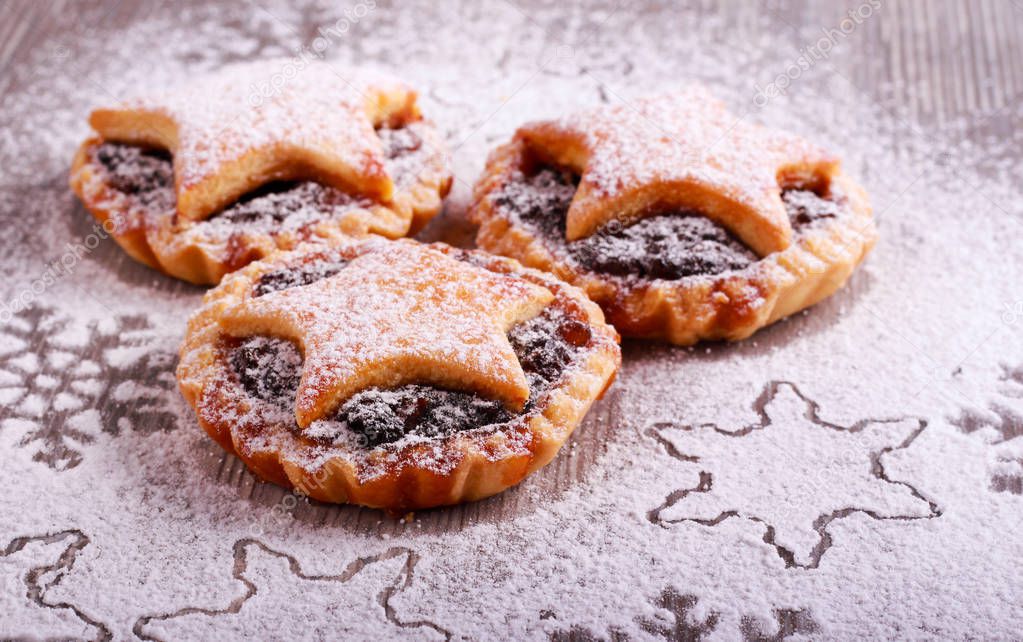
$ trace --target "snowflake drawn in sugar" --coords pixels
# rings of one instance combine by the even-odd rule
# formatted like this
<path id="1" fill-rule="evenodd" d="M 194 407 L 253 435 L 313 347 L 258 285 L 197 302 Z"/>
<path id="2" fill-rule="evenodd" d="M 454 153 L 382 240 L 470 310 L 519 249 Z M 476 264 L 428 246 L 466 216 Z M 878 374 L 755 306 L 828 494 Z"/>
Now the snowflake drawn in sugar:
<path id="1" fill-rule="evenodd" d="M 654 617 L 639 617 L 635 621 L 640 630 L 653 638 L 674 641 L 696 642 L 709 638 L 714 634 L 727 639 L 741 639 L 745 642 L 766 642 L 783 640 L 797 634 L 803 636 L 820 632 L 819 627 L 807 609 L 776 609 L 772 612 L 774 632 L 765 631 L 764 623 L 751 616 L 744 616 L 737 623 L 733 623 L 731 632 L 724 631 L 728 628 L 717 611 L 706 612 L 702 617 L 697 615 L 698 598 L 692 594 L 683 594 L 669 586 L 652 602 L 657 611 Z M 598 634 L 580 625 L 557 630 L 549 635 L 550 642 L 589 642 L 599 640 L 608 640 L 612 642 L 623 642 L 631 639 L 630 635 L 620 627 L 610 627 L 606 635 Z"/>
<path id="2" fill-rule="evenodd" d="M 153 329 L 145 315 L 119 316 L 100 322 L 80 324 L 50 308 L 34 307 L 20 312 L 0 327 L 0 430 L 13 431 L 20 435 L 16 446 L 32 449 L 32 459 L 57 470 L 67 470 L 81 464 L 84 448 L 104 432 L 114 435 L 123 430 L 149 432 L 174 429 L 177 417 L 168 407 L 169 392 L 174 388 L 174 352 Z"/>
<path id="3" fill-rule="evenodd" d="M 990 442 L 995 451 L 996 462 L 991 471 L 991 489 L 996 492 L 1007 492 L 1023 496 L 1023 365 L 1013 368 L 1002 366 L 996 397 L 985 409 L 964 409 L 957 418 L 952 419 L 952 423 L 966 433 L 980 433 Z"/>
<path id="4" fill-rule="evenodd" d="M 0 593 L 0 631 L 5 639 L 63 639 L 111 640 L 111 632 L 105 625 L 86 614 L 81 607 L 54 599 L 50 594 L 73 568 L 79 555 L 90 543 L 89 538 L 79 530 L 72 529 L 51 534 L 22 536 L 11 540 L 0 552 L 0 575 L 4 588 Z"/>
<path id="5" fill-rule="evenodd" d="M 270 630 L 287 639 L 384 639 L 451 640 L 451 633 L 426 619 L 411 620 L 400 618 L 391 598 L 413 584 L 418 555 L 408 548 L 394 547 L 376 555 L 355 559 L 338 574 L 307 574 L 294 556 L 271 548 L 258 540 L 246 538 L 236 542 L 233 548 L 232 576 L 245 587 L 241 596 L 224 599 L 219 605 L 186 607 L 170 613 L 139 618 L 132 629 L 135 635 L 144 640 L 181 639 L 220 639 L 225 635 L 241 639 L 260 639 Z"/>
<path id="6" fill-rule="evenodd" d="M 699 477 L 697 485 L 672 491 L 661 505 L 647 512 L 649 521 L 665 527 L 686 522 L 712 527 L 730 518 L 747 519 L 764 525 L 764 541 L 773 546 L 788 567 L 816 568 L 833 541 L 827 527 L 834 521 L 858 512 L 877 520 L 915 520 L 940 516 L 939 507 L 907 482 L 890 479 L 884 468 L 884 455 L 892 450 L 908 448 L 927 424 L 914 418 L 859 421 L 846 427 L 821 420 L 818 406 L 789 382 L 770 382 L 754 404 L 760 421 L 732 432 L 712 424 L 697 426 L 657 424 L 648 431 L 665 449 L 669 455 L 681 461 Z"/>

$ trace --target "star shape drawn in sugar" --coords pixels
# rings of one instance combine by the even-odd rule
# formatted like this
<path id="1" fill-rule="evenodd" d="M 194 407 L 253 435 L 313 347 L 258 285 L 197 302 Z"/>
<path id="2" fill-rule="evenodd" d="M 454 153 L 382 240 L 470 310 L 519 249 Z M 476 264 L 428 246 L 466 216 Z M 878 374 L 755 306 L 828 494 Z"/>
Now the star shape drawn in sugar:
<path id="1" fill-rule="evenodd" d="M 764 542 L 773 545 L 788 567 L 815 568 L 833 541 L 827 529 L 831 522 L 859 512 L 878 520 L 912 520 L 940 516 L 939 506 L 906 482 L 889 479 L 884 469 L 884 455 L 891 450 L 907 448 L 927 425 L 923 420 L 912 418 L 885 420 L 864 419 L 846 427 L 821 420 L 817 404 L 803 396 L 793 383 L 771 381 L 754 405 L 759 422 L 733 431 L 710 424 L 698 426 L 655 425 L 648 431 L 667 451 L 699 474 L 697 486 L 673 490 L 661 505 L 649 511 L 648 520 L 665 527 L 685 521 L 711 527 L 729 518 L 744 518 L 765 525 Z"/>
<path id="2" fill-rule="evenodd" d="M 79 553 L 90 544 L 89 538 L 80 531 L 73 529 L 50 534 L 16 537 L 0 550 L 0 574 L 5 590 L 0 591 L 0 631 L 4 639 L 71 639 L 108 640 L 112 634 L 105 625 L 86 614 L 81 607 L 53 598 L 50 593 L 74 567 Z"/>
<path id="3" fill-rule="evenodd" d="M 519 129 L 518 136 L 544 160 L 570 168 L 582 176 L 568 212 L 565 231 L 568 241 L 584 238 L 614 219 L 625 224 L 670 207 L 698 211 L 731 231 L 761 256 L 787 248 L 792 233 L 781 196 L 781 185 L 823 187 L 839 167 L 837 159 L 819 147 L 786 132 L 768 130 L 735 117 L 702 87 L 696 87 L 578 113 L 558 120 L 529 123 Z"/>
<path id="4" fill-rule="evenodd" d="M 374 126 L 402 117 L 418 117 L 415 92 L 385 75 L 345 69 L 340 71 L 325 63 L 314 62 L 277 84 L 284 61 L 262 61 L 230 65 L 179 88 L 129 99 L 116 106 L 97 108 L 90 116 L 90 125 L 106 140 L 160 147 L 172 152 L 178 215 L 187 220 L 202 220 L 253 189 L 275 180 L 315 180 L 350 193 L 388 202 L 393 195 L 393 183 L 385 168 L 385 154 Z"/>
<path id="5" fill-rule="evenodd" d="M 412 585 L 418 557 L 411 549 L 395 547 L 376 555 L 355 559 L 338 574 L 308 574 L 296 558 L 253 539 L 243 539 L 235 543 L 232 575 L 242 586 L 241 592 L 217 605 L 184 607 L 172 613 L 139 617 L 132 630 L 143 640 L 194 639 L 222 639 L 223 634 L 240 639 L 266 639 L 269 635 L 293 639 L 388 639 L 443 640 L 451 638 L 451 633 L 427 619 L 406 619 L 399 616 L 392 598 Z"/>
<path id="6" fill-rule="evenodd" d="M 303 370 L 295 401 L 295 416 L 302 428 L 336 410 L 352 395 L 371 386 L 392 387 L 410 383 L 425 383 L 473 392 L 503 401 L 510 409 L 519 410 L 529 398 L 528 382 L 505 333 L 512 325 L 536 316 L 553 298 L 551 292 L 524 279 L 495 273 L 448 256 L 412 241 L 383 243 L 353 260 L 336 274 L 308 285 L 286 289 L 242 301 L 226 311 L 221 318 L 222 331 L 237 337 L 266 334 L 296 341 L 304 355 Z"/>

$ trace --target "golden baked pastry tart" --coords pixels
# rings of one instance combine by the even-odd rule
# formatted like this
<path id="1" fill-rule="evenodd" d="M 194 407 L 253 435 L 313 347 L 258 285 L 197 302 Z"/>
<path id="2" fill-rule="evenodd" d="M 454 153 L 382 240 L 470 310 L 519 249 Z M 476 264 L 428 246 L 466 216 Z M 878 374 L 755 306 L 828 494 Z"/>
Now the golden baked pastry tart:
<path id="1" fill-rule="evenodd" d="M 451 183 L 444 146 L 433 126 L 420 113 L 415 92 L 404 83 L 378 73 L 335 68 L 315 61 L 292 74 L 283 75 L 291 66 L 279 60 L 227 66 L 184 87 L 159 92 L 93 111 L 89 121 L 96 134 L 82 143 L 73 162 L 69 183 L 88 209 L 134 259 L 170 275 L 199 284 L 216 284 L 223 275 L 274 251 L 326 236 L 377 234 L 394 238 L 415 232 L 438 212 Z"/>
<path id="2" fill-rule="evenodd" d="M 706 339 L 742 340 L 764 326 L 818 302 L 838 290 L 873 246 L 877 234 L 864 190 L 842 172 L 836 157 L 796 136 L 754 125 L 732 115 L 703 89 L 697 87 L 616 106 L 601 107 L 552 121 L 529 123 L 519 129 L 511 141 L 494 151 L 476 188 L 470 215 L 480 225 L 476 242 L 482 249 L 515 258 L 528 266 L 548 271 L 586 291 L 622 335 L 660 339 L 683 345 Z"/>
<path id="3" fill-rule="evenodd" d="M 506 258 L 447 246 L 373 238 L 303 246 L 293 251 L 275 253 L 225 277 L 190 320 L 176 373 L 183 395 L 194 408 L 200 424 L 222 447 L 241 458 L 256 475 L 323 501 L 364 505 L 396 512 L 475 500 L 498 493 L 548 463 L 613 379 L 621 360 L 617 333 L 579 289 Z"/>

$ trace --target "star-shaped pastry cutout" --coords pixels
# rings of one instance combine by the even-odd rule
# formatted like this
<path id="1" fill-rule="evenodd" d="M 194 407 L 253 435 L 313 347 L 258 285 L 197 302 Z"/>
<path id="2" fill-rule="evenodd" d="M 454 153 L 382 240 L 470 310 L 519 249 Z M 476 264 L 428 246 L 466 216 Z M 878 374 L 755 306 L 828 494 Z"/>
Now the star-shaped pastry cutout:
<path id="1" fill-rule="evenodd" d="M 188 220 L 202 220 L 255 188 L 275 180 L 313 180 L 387 203 L 392 198 L 393 184 L 384 167 L 385 156 L 374 126 L 391 120 L 418 117 L 415 92 L 394 79 L 357 71 L 340 72 L 325 63 L 314 62 L 292 74 L 287 61 L 264 61 L 229 66 L 180 88 L 130 99 L 116 106 L 97 109 L 90 115 L 90 124 L 106 140 L 167 148 L 173 155 L 178 215 Z"/>
<path id="2" fill-rule="evenodd" d="M 770 383 L 754 407 L 760 415 L 760 422 L 731 432 L 713 425 L 693 426 L 658 425 L 650 431 L 669 453 L 687 464 L 699 480 L 694 486 L 673 491 L 662 505 L 649 512 L 650 521 L 663 525 L 687 521 L 712 526 L 735 516 L 766 525 L 764 540 L 774 546 L 790 566 L 816 567 L 833 538 L 825 531 L 832 521 L 860 512 L 876 519 L 918 519 L 939 516 L 938 507 L 907 483 L 890 479 L 885 472 L 883 455 L 891 450 L 908 447 L 923 429 L 923 421 L 911 418 L 892 420 L 863 420 L 845 428 L 819 419 L 817 405 L 804 397 L 791 383 Z"/>
<path id="3" fill-rule="evenodd" d="M 294 639 L 391 639 L 442 640 L 452 638 L 449 632 L 430 620 L 401 618 L 391 599 L 412 584 L 418 555 L 408 548 L 394 547 L 375 555 L 355 559 L 339 572 L 315 574 L 305 572 L 297 559 L 287 553 L 275 550 L 256 540 L 244 539 L 235 543 L 233 566 L 225 565 L 244 588 L 214 605 L 184 607 L 170 614 L 141 617 L 133 628 L 145 639 L 256 639 L 279 638 L 284 630 Z"/>
<path id="4" fill-rule="evenodd" d="M 571 115 L 564 119 L 526 124 L 516 134 L 543 160 L 571 169 L 581 175 L 579 186 L 568 212 L 565 233 L 569 241 L 585 238 L 613 219 L 628 224 L 640 218 L 673 209 L 695 210 L 724 226 L 762 256 L 787 248 L 792 233 L 780 194 L 780 186 L 823 187 L 838 168 L 838 161 L 825 151 L 793 135 L 756 126 L 731 115 L 724 105 L 698 86 L 689 89 Z"/>
<path id="5" fill-rule="evenodd" d="M 302 428 L 338 409 L 352 394 L 370 387 L 393 387 L 411 383 L 423 383 L 473 392 L 503 401 L 510 409 L 519 410 L 529 398 L 528 382 L 505 333 L 512 325 L 536 316 L 554 297 L 548 290 L 520 278 L 496 273 L 459 261 L 413 241 L 381 242 L 333 276 L 305 285 L 246 300 L 225 311 L 220 323 L 225 333 L 236 336 L 267 334 L 296 341 L 304 355 L 303 371 L 295 401 L 295 418 Z"/>

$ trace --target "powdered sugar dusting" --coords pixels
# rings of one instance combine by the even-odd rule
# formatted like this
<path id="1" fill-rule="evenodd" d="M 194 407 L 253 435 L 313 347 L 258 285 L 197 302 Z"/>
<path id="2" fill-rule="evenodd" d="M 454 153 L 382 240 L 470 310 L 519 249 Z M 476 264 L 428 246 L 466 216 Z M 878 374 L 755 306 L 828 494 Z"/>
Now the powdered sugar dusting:
<path id="1" fill-rule="evenodd" d="M 268 153 L 287 154 L 297 149 L 305 151 L 305 162 L 320 165 L 325 175 L 336 170 L 335 164 L 364 182 L 373 179 L 372 173 L 382 171 L 385 157 L 373 127 L 390 114 L 368 112 L 384 102 L 378 95 L 411 91 L 394 79 L 372 76 L 365 70 L 356 70 L 343 74 L 331 66 L 313 62 L 289 79 L 279 78 L 275 70 L 288 61 L 282 60 L 230 65 L 214 73 L 162 92 L 125 99 L 117 106 L 99 109 L 90 122 L 103 134 L 136 142 L 174 141 L 174 172 L 179 211 L 183 207 L 182 198 L 190 188 L 213 181 L 221 190 L 234 180 L 226 166 L 244 158 Z M 213 212 L 208 210 L 181 213 L 191 219 L 205 218 Z M 168 138 L 166 121 L 173 123 L 174 135 Z M 120 120 L 135 123 L 128 129 Z"/>
<path id="2" fill-rule="evenodd" d="M 543 243 L 562 259 L 598 273 L 633 279 L 678 279 L 692 276 L 711 275 L 744 268 L 757 260 L 756 254 L 722 227 L 695 211 L 668 211 L 625 226 L 613 222 L 590 236 L 571 242 L 565 242 L 565 222 L 576 188 L 575 182 L 561 172 L 547 168 L 530 177 L 514 172 L 511 180 L 490 196 L 500 213 L 533 229 L 536 235 L 543 237 Z M 822 209 L 834 217 L 838 210 L 828 201 L 795 196 L 797 205 L 787 206 L 791 213 L 800 207 L 798 214 L 808 221 L 817 219 Z"/>
<path id="3" fill-rule="evenodd" d="M 174 170 L 168 153 L 124 144 L 104 143 L 89 151 L 93 164 L 92 185 L 85 188 L 101 195 L 95 204 L 111 212 L 112 231 L 123 233 L 133 229 L 158 229 L 175 216 Z M 188 237 L 198 243 L 227 245 L 233 235 L 242 233 L 274 235 L 302 231 L 311 225 L 340 217 L 353 209 L 372 207 L 373 201 L 315 182 L 309 181 L 295 184 L 270 184 L 189 228 Z M 385 157 L 384 163 L 398 190 L 409 189 L 424 169 L 430 150 L 422 142 L 422 123 L 410 123 L 400 129 L 382 128 L 378 131 Z M 161 243 L 161 237 L 155 235 L 150 242 Z M 105 185 L 115 189 L 100 190 Z"/>
<path id="4" fill-rule="evenodd" d="M 503 333 L 514 323 L 534 315 L 551 300 L 551 293 L 522 279 L 494 274 L 450 258 L 434 250 L 404 243 L 383 245 L 356 258 L 335 275 L 310 284 L 282 290 L 244 301 L 225 311 L 220 324 L 225 332 L 239 336 L 268 332 L 300 341 L 305 359 L 302 379 L 295 397 L 296 418 L 304 426 L 334 410 L 356 392 L 371 385 L 394 385 L 419 381 L 458 386 L 473 391 L 493 390 L 496 396 L 510 406 L 521 405 L 529 398 L 525 378 Z"/>
<path id="5" fill-rule="evenodd" d="M 617 215 L 615 210 L 606 210 L 598 220 L 587 220 L 597 200 L 618 198 L 648 185 L 681 183 L 697 185 L 743 207 L 745 217 L 764 220 L 767 225 L 785 225 L 784 217 L 778 217 L 780 188 L 779 177 L 787 167 L 799 167 L 804 178 L 813 178 L 810 174 L 828 175 L 833 159 L 824 150 L 798 137 L 780 131 L 762 128 L 728 112 L 724 105 L 701 86 L 671 93 L 576 113 L 555 121 L 528 124 L 519 131 L 531 146 L 552 155 L 569 140 L 585 148 L 586 160 L 581 170 L 580 191 L 568 213 L 567 225 L 570 237 L 585 237 Z M 684 200 L 665 204 L 681 207 L 697 206 Z M 748 244 L 756 245 L 754 238 L 743 238 Z"/>
<path id="6" fill-rule="evenodd" d="M 777 3 L 712 8 L 508 3 L 302 5 L 264 2 L 208 6 L 59 5 L 7 40 L 19 57 L 4 67 L 0 132 L 3 304 L 25 300 L 56 311 L 37 322 L 1 306 L 3 370 L 0 392 L 11 397 L 39 396 L 44 417 L 6 416 L 0 430 L 4 454 L 0 562 L 2 630 L 6 637 L 219 638 L 322 635 L 545 639 L 549 636 L 743 638 L 1015 637 L 1023 627 L 1019 612 L 1022 500 L 1011 483 L 1021 457 L 1015 372 L 1023 365 L 1020 234 L 1023 130 L 1012 63 L 1021 54 L 1013 4 L 885 4 L 807 69 L 789 65 L 846 16 L 838 7 L 807 11 Z M 203 292 L 137 267 L 109 238 L 77 256 L 65 244 L 86 246 L 94 224 L 66 189 L 66 172 L 91 107 L 156 86 L 175 86 L 227 62 L 307 53 L 321 36 L 331 65 L 384 65 L 422 90 L 423 112 L 447 133 L 457 178 L 448 210 L 426 233 L 458 240 L 470 188 L 490 148 L 508 139 L 520 124 L 602 104 L 620 104 L 678 82 L 700 81 L 741 117 L 792 130 L 835 151 L 871 193 L 881 232 L 876 250 L 843 293 L 738 345 L 701 345 L 689 350 L 629 342 L 618 379 L 551 465 L 491 501 L 394 520 L 374 511 L 324 506 L 259 482 L 197 428 L 172 385 L 158 396 L 168 415 L 123 403 L 111 414 L 92 396 L 125 381 L 152 381 L 173 372 L 173 357 L 125 369 L 106 363 L 96 346 L 120 341 L 107 319 L 140 314 L 153 326 L 152 357 L 175 347 Z M 56 435 L 103 428 L 92 440 L 67 435 L 82 461 L 61 471 L 33 459 L 39 426 Z M 792 67 L 802 71 L 781 94 L 761 105 L 757 92 Z M 53 409 L 72 397 L 92 411 L 73 426 L 57 420 Z M 865 485 L 878 491 L 866 502 L 836 500 Z M 680 495 L 664 521 L 650 522 L 649 512 Z M 34 384 L 40 373 L 69 380 L 54 389 Z M 906 444 L 906 430 L 921 420 L 926 427 Z M 75 355 L 72 363 L 48 363 L 60 351 Z M 125 415 L 143 429 L 116 430 Z"/>
<path id="7" fill-rule="evenodd" d="M 529 383 L 530 399 L 521 413 L 510 413 L 500 401 L 482 395 L 413 384 L 390 388 L 369 388 L 357 392 L 329 417 L 314 421 L 304 429 L 296 429 L 304 438 L 331 447 L 323 453 L 361 461 L 371 454 L 378 465 L 408 456 L 413 445 L 430 445 L 433 440 L 468 431 L 486 435 L 501 432 L 515 442 L 523 439 L 512 430 L 544 403 L 553 384 L 558 383 L 565 372 L 577 367 L 589 334 L 589 330 L 554 306 L 549 306 L 540 315 L 511 327 L 508 337 Z M 217 383 L 235 389 L 238 396 L 249 395 L 273 408 L 255 407 L 249 411 L 253 416 L 239 421 L 259 421 L 271 416 L 285 424 L 293 422 L 289 413 L 295 401 L 303 366 L 302 355 L 293 342 L 264 336 L 253 336 L 231 348 L 229 358 L 234 374 Z M 443 470 L 442 448 L 434 460 L 416 462 L 426 470 Z M 287 452 L 289 458 L 296 461 L 302 457 L 299 452 Z M 370 452 L 382 443 L 387 445 L 385 452 Z"/>

